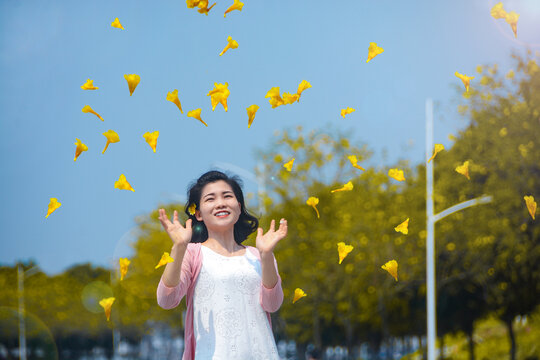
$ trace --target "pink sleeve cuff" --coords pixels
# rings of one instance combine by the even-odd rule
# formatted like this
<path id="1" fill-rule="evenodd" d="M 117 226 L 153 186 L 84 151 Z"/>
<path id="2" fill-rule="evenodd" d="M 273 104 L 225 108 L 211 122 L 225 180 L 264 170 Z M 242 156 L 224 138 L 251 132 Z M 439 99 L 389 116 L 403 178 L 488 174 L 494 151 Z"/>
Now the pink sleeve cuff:
<path id="1" fill-rule="evenodd" d="M 157 290 L 157 302 L 159 306 L 165 309 L 171 309 L 179 305 L 181 299 L 180 292 L 180 284 L 174 287 L 169 287 L 164 284 L 161 277 Z"/>

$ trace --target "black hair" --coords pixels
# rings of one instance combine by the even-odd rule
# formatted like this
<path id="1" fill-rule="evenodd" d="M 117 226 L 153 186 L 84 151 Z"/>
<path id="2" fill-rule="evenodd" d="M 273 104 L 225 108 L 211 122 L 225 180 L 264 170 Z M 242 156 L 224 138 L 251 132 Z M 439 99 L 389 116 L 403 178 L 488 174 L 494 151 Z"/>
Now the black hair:
<path id="1" fill-rule="evenodd" d="M 241 203 L 240 216 L 234 227 L 234 238 L 236 243 L 240 244 L 251 234 L 256 231 L 259 225 L 258 219 L 247 211 L 245 204 L 242 188 L 242 181 L 237 175 L 229 176 L 219 171 L 214 170 L 206 172 L 188 186 L 188 199 L 184 211 L 192 221 L 192 227 L 193 231 L 191 241 L 193 243 L 200 243 L 208 240 L 208 231 L 203 221 L 198 221 L 194 215 L 190 214 L 189 209 L 190 205 L 195 204 L 195 209 L 199 211 L 202 192 L 205 185 L 221 180 L 225 181 L 232 189 L 236 198 Z"/>

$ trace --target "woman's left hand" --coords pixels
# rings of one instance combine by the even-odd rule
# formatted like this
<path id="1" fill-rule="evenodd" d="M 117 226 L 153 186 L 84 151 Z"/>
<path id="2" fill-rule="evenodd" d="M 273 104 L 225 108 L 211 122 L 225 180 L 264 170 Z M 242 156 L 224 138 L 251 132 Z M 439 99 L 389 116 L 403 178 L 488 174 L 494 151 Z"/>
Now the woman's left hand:
<path id="1" fill-rule="evenodd" d="M 256 240 L 256 246 L 261 254 L 265 254 L 272 253 L 277 243 L 287 235 L 287 222 L 283 217 L 280 221 L 280 225 L 277 231 L 275 229 L 275 220 L 271 220 L 270 228 L 267 233 L 263 235 L 263 229 L 260 227 L 258 228 Z"/>

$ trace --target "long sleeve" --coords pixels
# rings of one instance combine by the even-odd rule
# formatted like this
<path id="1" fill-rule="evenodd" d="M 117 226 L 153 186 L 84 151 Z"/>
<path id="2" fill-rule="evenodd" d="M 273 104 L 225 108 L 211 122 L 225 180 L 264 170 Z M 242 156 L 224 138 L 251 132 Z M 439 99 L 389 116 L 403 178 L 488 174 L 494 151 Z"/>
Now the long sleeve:
<path id="1" fill-rule="evenodd" d="M 174 287 L 168 287 L 163 283 L 163 279 L 161 276 L 157 289 L 157 304 L 164 309 L 170 309 L 175 308 L 186 294 L 193 278 L 192 263 L 191 265 L 192 255 L 188 245 L 188 250 L 186 250 L 182 263 L 180 278 L 180 283 Z"/>
<path id="2" fill-rule="evenodd" d="M 266 312 L 273 313 L 279 309 L 283 301 L 284 297 L 281 282 L 282 282 L 279 273 L 276 260 L 274 256 L 274 263 L 278 279 L 277 283 L 275 284 L 273 288 L 269 289 L 262 284 L 261 285 L 260 302 L 262 307 Z"/>

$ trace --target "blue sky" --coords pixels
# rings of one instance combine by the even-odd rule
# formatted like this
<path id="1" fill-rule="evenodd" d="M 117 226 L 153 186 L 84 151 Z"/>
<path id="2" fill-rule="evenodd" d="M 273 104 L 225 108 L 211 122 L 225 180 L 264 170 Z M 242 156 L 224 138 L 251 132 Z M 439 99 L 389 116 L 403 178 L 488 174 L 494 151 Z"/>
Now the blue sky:
<path id="1" fill-rule="evenodd" d="M 427 96 L 435 100 L 435 141 L 451 147 L 447 135 L 464 127 L 467 122 L 456 113 L 456 86 L 462 82 L 453 75 L 455 71 L 474 76 L 476 65 L 497 63 L 504 73 L 511 68 L 510 51 L 540 50 L 540 2 L 533 0 L 503 1 L 506 10 L 519 12 L 518 39 L 514 39 L 509 24 L 492 18 L 489 12 L 495 1 L 366 1 L 246 1 L 242 11 L 221 16 L 232 1 L 219 1 L 206 17 L 186 7 L 185 1 L 46 1 L 0 1 L 0 128 L 4 136 L 0 146 L 2 203 L 1 218 L 0 264 L 11 265 L 18 260 L 34 259 L 48 274 L 58 273 L 74 263 L 89 262 L 110 267 L 121 256 L 126 256 L 136 216 L 145 214 L 168 202 L 183 201 L 188 183 L 215 166 L 238 173 L 244 178 L 246 192 L 257 192 L 257 184 L 248 178 L 258 163 L 254 150 L 270 146 L 275 131 L 302 125 L 307 130 L 334 127 L 351 130 L 353 138 L 366 143 L 375 153 L 371 164 L 389 165 L 405 158 L 414 164 L 424 160 L 424 106 Z M 313 86 L 303 93 L 301 102 L 272 109 L 264 95 L 271 87 L 279 86 L 282 91 L 294 92 L 304 78 Z M 208 93 L 216 82 L 229 84 L 228 113 L 220 105 L 212 113 Z M 105 154 L 100 154 L 106 142 L 102 133 L 110 129 L 118 132 L 121 142 L 110 145 Z M 156 154 L 143 140 L 143 132 L 160 130 Z M 140 74 L 140 83 L 131 98 L 123 74 Z M 375 42 L 386 50 L 366 65 L 368 43 Z M 123 172 L 136 192 L 114 190 L 114 183 Z M 184 114 L 164 98 L 172 90 L 178 88 Z M 251 128 L 247 128 L 246 108 L 253 103 L 261 106 Z M 90 148 L 74 163 L 75 139 L 79 138 Z M 57 197 L 63 206 L 45 220 L 50 197 Z M 208 128 L 186 115 L 187 111 L 200 107 Z M 218 57 L 229 35 L 239 43 L 239 47 Z M 105 118 L 104 122 L 80 110 L 88 104 Z M 84 91 L 79 88 L 89 77 L 100 90 Z M 357 110 L 344 119 L 339 116 L 340 109 L 349 106 Z M 126 30 L 115 29 L 109 25 L 117 16 Z"/>

